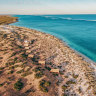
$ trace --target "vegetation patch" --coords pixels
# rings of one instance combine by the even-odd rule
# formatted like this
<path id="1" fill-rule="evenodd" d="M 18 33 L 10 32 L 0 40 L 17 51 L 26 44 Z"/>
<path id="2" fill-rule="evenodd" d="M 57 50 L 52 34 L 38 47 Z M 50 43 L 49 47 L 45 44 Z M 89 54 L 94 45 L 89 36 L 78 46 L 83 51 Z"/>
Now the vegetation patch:
<path id="1" fill-rule="evenodd" d="M 49 67 L 45 66 L 46 69 L 50 71 L 52 69 Z"/>
<path id="2" fill-rule="evenodd" d="M 25 71 L 23 70 L 25 69 L 22 69 L 20 70 L 15 73 L 19 74 Z"/>
<path id="3" fill-rule="evenodd" d="M 42 80 L 38 83 L 40 83 L 39 86 L 40 90 L 44 92 L 48 92 L 48 88 L 51 84 L 51 82 L 50 81 Z"/>
<path id="4" fill-rule="evenodd" d="M 9 74 L 13 74 L 15 72 L 12 70 L 7 73 Z"/>
<path id="5" fill-rule="evenodd" d="M 41 69 L 41 67 L 37 67 L 32 71 L 37 72 L 39 72 Z"/>
<path id="6" fill-rule="evenodd" d="M 3 84 L 4 83 L 0 84 L 0 87 L 4 86 L 3 85 Z"/>
<path id="7" fill-rule="evenodd" d="M 77 83 L 73 80 L 70 80 L 66 82 L 67 85 L 74 84 L 75 84 Z"/>
<path id="8" fill-rule="evenodd" d="M 6 15 L 1 15 L 0 18 L 0 25 L 5 24 L 9 24 L 14 22 L 17 21 L 17 17 L 13 17 Z"/>
<path id="9" fill-rule="evenodd" d="M 2 71 L 0 71 L 0 74 L 2 74 Z"/>
<path id="10" fill-rule="evenodd" d="M 0 67 L 0 70 L 3 70 L 4 68 L 5 67 Z"/>
<path id="11" fill-rule="evenodd" d="M 73 76 L 72 74 L 73 78 L 77 79 L 79 75 L 77 75 L 73 74 Z"/>
<path id="12" fill-rule="evenodd" d="M 26 53 L 22 53 L 24 54 L 21 54 L 23 58 L 26 58 L 27 60 L 28 55 Z"/>
<path id="13" fill-rule="evenodd" d="M 67 85 L 63 85 L 62 88 L 63 92 L 64 91 L 69 87 Z"/>
<path id="14" fill-rule="evenodd" d="M 31 72 L 25 72 L 25 73 L 21 75 L 21 76 L 25 77 L 33 73 Z"/>
<path id="15" fill-rule="evenodd" d="M 14 69 L 14 66 L 10 66 L 9 69 L 10 71 L 10 69 Z"/>
<path id="16" fill-rule="evenodd" d="M 14 85 L 14 88 L 19 91 L 23 88 L 24 84 L 20 81 L 22 80 L 18 80 Z"/>

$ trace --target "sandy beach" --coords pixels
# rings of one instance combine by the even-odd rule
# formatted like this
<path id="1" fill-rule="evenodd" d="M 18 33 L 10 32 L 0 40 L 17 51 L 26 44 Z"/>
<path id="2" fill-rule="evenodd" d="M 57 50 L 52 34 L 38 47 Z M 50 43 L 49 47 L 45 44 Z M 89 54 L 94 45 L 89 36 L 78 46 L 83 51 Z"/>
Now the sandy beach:
<path id="1" fill-rule="evenodd" d="M 45 70 L 45 76 L 39 79 L 35 79 L 34 76 L 35 73 L 31 74 L 26 77 L 23 78 L 27 80 L 27 82 L 25 82 L 25 86 L 20 92 L 14 91 L 11 94 L 11 92 L 13 89 L 12 87 L 15 82 L 18 78 L 21 78 L 20 74 L 17 74 L 16 71 L 21 70 L 20 66 L 16 68 L 14 73 L 9 75 L 10 76 L 14 75 L 15 77 L 15 81 L 11 81 L 10 87 L 7 87 L 6 83 L 3 87 L 0 87 L 0 94 L 2 94 L 2 96 L 8 96 L 7 93 L 10 96 L 15 93 L 16 93 L 16 96 L 18 96 L 18 93 L 22 95 L 22 96 L 26 96 L 26 91 L 27 89 L 32 87 L 33 85 L 36 90 L 35 92 L 29 92 L 27 95 L 30 96 L 50 96 L 51 93 L 51 96 L 94 96 L 96 95 L 96 75 L 95 77 L 96 69 L 96 63 L 90 60 L 86 57 L 80 54 L 72 49 L 63 42 L 54 36 L 41 32 L 35 30 L 22 27 L 11 26 L 7 25 L 1 25 L 0 28 L 0 32 L 3 32 L 3 35 L 6 34 L 10 36 L 8 40 L 6 36 L 6 38 L 1 40 L 0 45 L 0 49 L 1 50 L 6 49 L 7 47 L 7 51 L 0 51 L 0 58 L 1 57 L 3 57 L 3 59 L 1 59 L 2 63 L 1 61 L 0 67 L 4 67 L 6 66 L 6 62 L 9 62 L 10 58 L 9 58 L 12 53 L 16 51 L 15 47 L 18 45 L 23 47 L 22 48 L 28 53 L 25 54 L 30 54 L 33 56 L 38 57 L 39 55 L 39 59 L 45 61 L 46 63 L 46 67 L 48 68 L 55 69 L 59 69 L 60 73 L 54 77 L 50 71 Z M 38 88 L 38 84 L 41 79 L 42 81 L 42 78 L 46 78 L 46 80 L 50 80 L 53 84 L 52 84 L 51 88 L 48 93 L 41 92 Z M 27 67 L 29 67 L 30 66 L 32 71 L 35 67 L 39 66 L 37 65 L 33 65 L 31 60 L 27 58 L 25 61 L 27 62 L 26 68 L 24 68 L 25 71 Z M 0 82 L 0 83 L 4 83 L 7 80 L 5 76 L 7 75 L 8 68 L 3 69 L 5 70 L 3 74 L 1 74 L 2 81 L 1 79 Z M 29 45 L 24 49 L 24 43 L 25 39 L 27 41 Z M 22 61 L 20 62 L 13 65 L 23 64 L 21 62 L 25 63 Z M 19 56 L 19 52 L 18 55 L 12 57 L 11 59 Z M 14 44 L 12 47 L 12 42 L 16 43 L 14 47 Z M 43 68 L 43 67 L 41 64 L 40 66 Z M 9 92 L 6 90 L 10 90 L 10 92 Z M 9 43 L 4 43 L 4 42 L 8 42 Z M 21 50 L 19 49 L 17 48 L 17 50 Z M 4 87 L 5 85 L 6 87 L 6 88 Z M 3 43 L 3 46 L 1 46 L 2 45 Z M 11 46 L 8 45 L 10 45 L 11 43 Z M 54 84 L 53 82 L 54 80 Z"/>

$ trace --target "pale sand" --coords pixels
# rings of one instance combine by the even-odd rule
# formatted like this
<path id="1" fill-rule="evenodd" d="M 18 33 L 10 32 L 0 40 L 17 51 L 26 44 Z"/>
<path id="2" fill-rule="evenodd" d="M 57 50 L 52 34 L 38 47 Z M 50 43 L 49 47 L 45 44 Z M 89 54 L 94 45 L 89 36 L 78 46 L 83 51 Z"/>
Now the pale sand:
<path id="1" fill-rule="evenodd" d="M 63 85 L 68 81 L 64 81 L 64 78 L 69 77 L 67 78 L 68 80 L 72 79 L 76 80 L 76 84 L 72 85 L 68 90 L 68 92 L 69 93 L 65 92 L 71 96 L 70 94 L 74 94 L 73 93 L 80 96 L 96 96 L 91 94 L 96 91 L 96 83 L 95 79 L 96 79 L 95 75 L 96 69 L 96 63 L 92 61 L 86 57 L 81 54 L 80 54 L 67 46 L 67 44 L 58 39 L 54 36 L 41 32 L 35 30 L 22 27 L 10 26 L 6 25 L 8 26 L 0 26 L 0 29 L 7 32 L 8 33 L 13 32 L 11 33 L 17 32 L 21 37 L 17 39 L 21 42 L 21 38 L 23 38 L 23 35 L 27 36 L 26 39 L 30 42 L 32 40 L 34 40 L 35 43 L 34 44 L 29 46 L 31 48 L 29 49 L 32 53 L 33 54 L 43 54 L 44 58 L 46 62 L 47 66 L 52 66 L 48 64 L 51 62 L 53 67 L 55 68 L 59 68 L 63 73 L 63 75 L 59 75 L 61 76 L 57 78 L 59 81 L 60 82 L 59 85 L 58 95 L 61 96 L 61 92 L 63 93 L 62 89 L 60 89 L 62 84 Z M 78 78 L 74 78 L 73 74 L 78 75 Z M 79 90 L 80 87 L 82 90 L 81 94 L 78 90 Z M 58 67 L 61 66 L 61 68 Z"/>

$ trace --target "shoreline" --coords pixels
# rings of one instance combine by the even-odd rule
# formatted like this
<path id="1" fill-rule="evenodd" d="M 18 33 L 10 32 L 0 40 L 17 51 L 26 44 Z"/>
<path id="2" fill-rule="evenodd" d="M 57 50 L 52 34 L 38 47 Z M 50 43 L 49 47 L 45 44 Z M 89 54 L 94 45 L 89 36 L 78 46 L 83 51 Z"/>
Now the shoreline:
<path id="1" fill-rule="evenodd" d="M 44 32 L 38 30 L 33 28 L 29 28 L 27 29 L 34 30 L 40 32 L 44 34 L 47 34 L 52 36 L 58 39 L 59 40 L 61 40 L 59 41 L 65 45 L 63 46 L 67 46 L 68 47 L 78 55 L 82 57 L 84 60 L 85 61 L 88 63 L 92 63 L 96 65 L 96 62 L 91 59 L 83 54 L 76 50 L 71 47 L 70 48 L 70 44 L 69 46 L 66 41 L 64 41 L 61 39 L 51 34 Z M 13 25 L 8 25 L 11 26 L 15 26 Z M 24 28 L 28 28 L 26 27 L 21 27 Z M 19 27 L 21 26 L 17 26 L 15 27 Z"/>
<path id="2" fill-rule="evenodd" d="M 16 70 L 16 67 L 13 73 L 15 76 L 15 80 L 11 82 L 13 83 L 14 85 L 15 81 L 21 78 L 24 80 L 26 78 L 29 83 L 28 84 L 25 82 L 24 81 L 22 82 L 26 84 L 25 89 L 24 88 L 20 91 L 20 95 L 22 93 L 26 94 L 26 90 L 29 89 L 28 85 L 31 89 L 32 86 L 34 86 L 36 90 L 37 88 L 36 92 L 31 94 L 31 95 L 35 96 L 39 95 L 42 96 L 46 96 L 46 93 L 43 93 L 38 89 L 38 84 L 40 80 L 35 78 L 34 79 L 34 74 L 35 74 L 33 70 L 35 66 L 36 67 L 41 66 L 42 69 L 43 67 L 45 71 L 44 77 L 40 78 L 42 79 L 49 80 L 52 82 L 52 85 L 49 89 L 51 88 L 47 94 L 47 96 L 50 96 L 50 94 L 53 96 L 60 96 L 63 94 L 70 96 L 72 95 L 70 94 L 75 94 L 75 96 L 79 95 L 80 96 L 95 96 L 96 94 L 96 70 L 96 63 L 86 56 L 70 47 L 67 43 L 55 36 L 44 32 L 29 28 L 17 26 L 9 25 L 5 24 L 7 25 L 0 25 L 0 30 L 2 35 L 1 38 L 4 36 L 5 36 L 5 38 L 0 40 L 3 42 L 0 42 L 1 50 L 3 49 L 5 50 L 3 54 L 3 51 L 0 51 L 1 52 L 0 56 L 2 56 L 6 59 L 4 60 L 2 60 L 0 67 L 5 73 L 3 75 L 1 72 L 1 78 L 3 78 L 1 82 L 0 80 L 0 84 L 4 84 L 2 82 L 7 79 L 6 76 L 10 76 L 6 73 L 6 71 L 10 70 L 5 66 L 5 62 L 9 63 L 10 54 L 12 57 L 10 60 L 12 61 L 12 58 L 15 60 L 13 55 L 9 53 L 13 53 L 17 51 L 18 55 L 18 57 L 17 55 L 18 60 L 21 58 L 25 60 L 21 61 L 20 60 L 19 63 L 21 62 L 21 67 L 19 64 L 17 68 Z M 39 54 L 42 61 L 42 55 L 44 60 L 46 65 L 38 65 L 36 60 L 35 64 L 34 66 L 34 61 L 31 61 L 34 59 L 27 57 L 26 59 L 22 58 L 21 54 L 18 53 L 18 49 L 20 53 L 21 52 L 25 52 L 25 55 L 30 55 L 39 57 Z M 26 60 L 26 67 L 23 68 L 23 71 L 24 70 L 28 68 L 32 70 L 30 71 L 29 69 L 28 72 L 31 72 L 31 76 L 29 73 L 27 77 L 22 78 L 22 74 L 17 74 L 18 70 L 22 69 L 22 62 L 24 64 L 25 62 Z M 53 69 L 57 69 L 61 72 L 56 76 L 52 75 L 52 73 L 46 69 L 46 67 L 49 68 Z M 26 41 L 26 39 L 29 43 L 27 49 L 24 46 L 24 41 Z M 4 87 L 4 91 L 1 86 L 0 90 L 1 92 L 0 94 L 6 90 Z M 11 93 L 7 93 L 12 95 L 15 93 L 18 94 L 18 91 L 13 91 L 12 94 Z M 10 85 L 10 87 L 5 87 L 10 89 L 8 89 L 9 91 L 12 86 L 13 88 L 13 85 Z M 65 86 L 64 89 L 65 91 L 62 90 L 62 86 Z M 32 85 L 29 84 L 33 82 L 34 82 L 33 85 Z M 7 48 L 9 50 L 6 50 L 3 48 Z M 9 46 L 7 43 L 5 42 L 9 42 Z M 68 88 L 65 87 L 66 84 Z M 4 44 L 4 47 L 1 45 Z M 54 95 L 54 94 L 58 94 L 59 95 Z M 13 49 L 10 50 L 10 47 L 11 48 Z M 2 68 L 6 68 L 4 70 Z M 5 58 L 6 56 L 7 58 L 7 59 Z M 7 35 L 6 37 L 5 34 Z M 14 66 L 16 65 L 11 65 Z M 55 90 L 54 88 L 55 85 Z"/>
<path id="3" fill-rule="evenodd" d="M 82 94 L 84 94 L 84 96 L 87 96 L 89 95 L 89 91 L 92 95 L 94 91 L 94 95 L 95 93 L 95 89 L 94 89 L 96 85 L 95 78 L 93 73 L 95 73 L 96 71 L 95 64 L 93 67 L 91 63 L 84 61 L 84 60 L 83 56 L 79 54 L 68 46 L 66 43 L 59 39 L 55 36 L 42 32 L 36 30 L 23 27 L 14 26 L 8 25 L 1 25 L 0 27 L 1 31 L 3 31 L 8 34 L 8 31 L 11 37 L 13 33 L 13 37 L 7 40 L 10 40 L 11 43 L 13 41 L 13 42 L 19 44 L 23 47 L 23 41 L 25 40 L 29 41 L 29 42 L 33 40 L 35 42 L 31 44 L 30 45 L 28 50 L 29 52 L 29 54 L 37 55 L 40 54 L 44 56 L 44 59 L 46 63 L 46 66 L 52 68 L 57 68 L 64 74 L 60 74 L 54 79 L 59 80 L 58 91 L 58 96 L 62 96 L 59 94 L 63 93 L 62 89 L 62 85 L 67 84 L 65 83 L 69 80 L 75 80 L 76 82 L 73 86 L 75 87 L 70 89 L 68 95 L 72 90 L 74 94 L 74 90 L 79 96 L 83 96 Z M 80 87 L 82 87 L 82 90 L 85 92 L 79 93 L 78 93 L 77 89 Z M 31 78 L 35 77 L 33 75 L 29 78 Z M 33 65 L 29 63 L 31 67 Z M 14 34 L 19 34 L 15 36 Z M 14 39 L 16 40 L 14 42 L 13 38 Z M 20 49 L 25 49 L 23 48 L 22 48 Z M 37 65 L 36 65 L 34 66 L 39 66 Z M 46 72 L 51 72 L 49 71 L 48 71 Z M 52 79 L 50 78 L 49 78 L 50 80 Z M 41 95 L 39 96 L 44 96 L 42 95 Z M 48 95 L 46 96 L 51 96 L 49 95 Z M 16 75 L 15 72 L 14 74 Z M 95 86 L 90 86 L 93 85 Z M 55 96 L 54 94 L 53 96 Z M 12 41 L 11 40 L 12 38 Z M 71 85 L 70 86 L 71 88 Z M 88 89 L 89 88 L 91 89 Z"/>
<path id="4" fill-rule="evenodd" d="M 35 30 L 43 33 L 51 35 L 58 39 L 63 43 L 64 43 L 64 47 L 66 45 L 68 47 L 72 50 L 77 54 L 84 58 L 85 61 L 89 63 L 92 63 L 96 65 L 96 62 L 91 59 L 82 53 L 76 50 L 71 47 L 69 46 L 71 45 L 67 45 L 69 44 L 65 41 L 64 41 L 61 39 L 51 34 L 44 32 L 40 31 L 37 29 L 31 28 L 27 28 L 29 29 Z M 19 18 L 16 18 L 18 19 L 14 22 L 13 23 L 19 22 Z M 10 25 L 13 26 L 15 25 Z M 19 27 L 21 26 L 16 26 Z M 12 24 L 11 22 L 10 24 Z M 24 27 L 26 28 L 28 27 Z M 8 23 L 8 25 L 9 25 L 9 24 Z"/>

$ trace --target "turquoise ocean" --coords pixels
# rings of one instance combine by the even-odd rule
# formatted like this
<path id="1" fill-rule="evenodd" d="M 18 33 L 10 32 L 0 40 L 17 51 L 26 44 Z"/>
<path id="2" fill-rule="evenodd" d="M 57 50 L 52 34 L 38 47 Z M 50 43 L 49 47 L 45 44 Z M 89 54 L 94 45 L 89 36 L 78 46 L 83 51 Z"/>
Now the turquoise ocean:
<path id="1" fill-rule="evenodd" d="M 9 25 L 22 26 L 20 27 L 25 27 L 38 30 L 55 36 L 60 39 L 67 43 L 71 48 L 81 53 L 92 60 L 96 62 L 96 16 L 95 14 L 91 15 L 85 14 L 87 15 L 12 15 L 15 17 L 19 17 L 19 22 L 17 22 Z"/>

